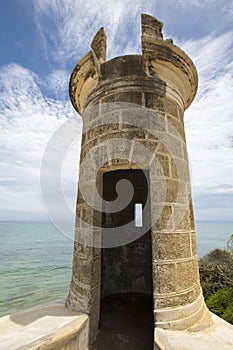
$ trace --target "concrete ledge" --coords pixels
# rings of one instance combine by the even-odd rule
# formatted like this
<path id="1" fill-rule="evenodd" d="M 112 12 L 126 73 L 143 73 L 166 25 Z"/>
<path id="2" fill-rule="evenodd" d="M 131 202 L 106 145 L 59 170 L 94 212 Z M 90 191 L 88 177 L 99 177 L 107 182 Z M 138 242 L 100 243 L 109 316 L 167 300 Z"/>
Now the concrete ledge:
<path id="1" fill-rule="evenodd" d="M 233 326 L 212 313 L 213 324 L 212 327 L 199 332 L 177 331 L 170 331 L 159 328 L 155 328 L 154 338 L 155 342 L 154 349 L 167 350 L 233 350 Z"/>
<path id="2" fill-rule="evenodd" d="M 55 302 L 42 305 L 14 314 L 5 316 L 0 319 L 0 350 L 34 350 L 38 349 L 49 350 L 87 350 L 88 344 L 88 316 L 86 315 L 69 310 L 65 307 L 63 302 Z"/>

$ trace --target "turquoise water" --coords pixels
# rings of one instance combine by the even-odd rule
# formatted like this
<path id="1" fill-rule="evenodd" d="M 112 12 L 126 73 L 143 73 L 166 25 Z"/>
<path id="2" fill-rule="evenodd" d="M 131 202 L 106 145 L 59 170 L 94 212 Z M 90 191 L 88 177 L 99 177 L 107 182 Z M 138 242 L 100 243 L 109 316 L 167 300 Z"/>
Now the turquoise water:
<path id="1" fill-rule="evenodd" d="M 229 238 L 232 233 L 233 235 L 233 222 L 229 223 L 221 223 L 197 222 L 196 225 L 197 242 L 198 252 L 199 257 L 201 257 L 208 253 L 210 251 L 217 248 L 224 249 L 226 248 L 227 241 Z"/>
<path id="2" fill-rule="evenodd" d="M 71 276 L 71 271 L 73 242 L 64 236 L 50 223 L 30 223 L 0 222 L 0 240 L 1 244 L 0 251 L 0 315 L 16 312 L 21 309 L 33 306 L 40 303 L 63 298 L 67 295 Z"/>
<path id="3" fill-rule="evenodd" d="M 73 244 L 71 240 L 65 237 L 50 223 L 46 223 L 0 222 L 0 286 L 0 316 L 18 311 L 47 301 L 65 298 L 68 292 L 71 275 Z M 199 256 L 202 256 L 215 248 L 225 248 L 227 240 L 233 231 L 233 223 L 196 223 Z"/>

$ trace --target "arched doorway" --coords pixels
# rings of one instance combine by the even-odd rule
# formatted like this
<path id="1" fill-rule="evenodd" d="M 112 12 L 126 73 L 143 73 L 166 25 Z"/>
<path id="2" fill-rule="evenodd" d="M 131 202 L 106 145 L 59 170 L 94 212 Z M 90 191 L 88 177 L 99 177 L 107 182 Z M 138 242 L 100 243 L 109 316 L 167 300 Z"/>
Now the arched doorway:
<path id="1" fill-rule="evenodd" d="M 145 225 L 150 228 L 150 195 L 149 170 L 127 169 L 122 170 L 116 170 L 103 173 L 103 198 L 106 202 L 105 206 L 110 205 L 117 197 L 116 186 L 119 181 L 124 180 L 128 180 L 133 186 L 133 194 L 132 198 L 126 206 L 120 211 L 113 213 L 106 213 L 107 209 L 103 207 L 102 228 L 116 228 L 116 234 L 121 233 L 122 227 L 128 223 L 126 235 L 130 232 L 130 236 L 140 237 L 130 243 L 110 248 L 102 248 L 101 253 L 101 288 L 100 297 L 101 301 L 100 314 L 100 329 L 95 342 L 90 349 L 109 349 L 113 350 L 118 349 L 136 350 L 153 349 L 153 333 L 154 329 L 153 314 L 152 258 L 151 233 L 150 229 L 145 232 Z M 108 234 L 107 229 L 105 234 Z"/>

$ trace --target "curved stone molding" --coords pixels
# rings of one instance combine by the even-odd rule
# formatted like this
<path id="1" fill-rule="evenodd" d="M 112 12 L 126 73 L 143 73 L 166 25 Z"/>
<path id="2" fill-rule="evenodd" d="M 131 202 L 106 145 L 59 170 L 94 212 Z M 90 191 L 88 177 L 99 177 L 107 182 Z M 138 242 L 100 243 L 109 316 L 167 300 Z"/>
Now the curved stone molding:
<path id="1" fill-rule="evenodd" d="M 217 350 L 231 350 L 233 347 L 233 329 L 232 325 L 217 316 L 212 314 L 213 323 L 212 327 L 203 330 L 198 332 L 182 331 L 171 331 L 160 328 L 159 327 L 155 328 L 154 336 L 155 344 L 155 349 L 172 350 L 176 349 L 195 350 L 197 349 L 200 350 L 212 349 Z"/>
<path id="2" fill-rule="evenodd" d="M 201 292 L 199 296 L 195 301 L 191 303 L 186 305 L 173 308 L 155 310 L 155 326 L 166 329 L 173 329 L 177 330 L 188 329 L 197 323 L 203 316 L 205 313 L 205 318 L 203 324 L 203 328 L 208 328 L 212 324 L 210 315 L 205 305 L 204 300 L 202 293 Z"/>
<path id="3" fill-rule="evenodd" d="M 156 75 L 167 83 L 167 93 L 170 97 L 175 98 L 179 101 L 182 101 L 183 107 L 185 110 L 191 104 L 196 94 L 198 83 L 198 78 L 196 69 L 192 61 L 186 53 L 178 47 L 174 45 L 171 40 L 162 40 L 163 37 L 153 34 L 153 30 L 149 30 L 150 36 L 146 30 L 142 30 L 142 59 L 148 76 L 152 77 Z M 142 28 L 144 28 L 145 17 L 142 14 Z M 161 28 L 161 23 L 159 26 L 156 19 L 155 26 L 157 28 Z M 155 29 L 157 33 L 160 29 Z"/>
<path id="4" fill-rule="evenodd" d="M 83 57 L 76 66 L 71 76 L 69 87 L 69 92 L 71 101 L 74 107 L 81 116 L 86 103 L 87 97 L 91 90 L 97 85 L 98 81 L 98 76 L 97 69 L 92 51 L 91 51 Z"/>
<path id="5" fill-rule="evenodd" d="M 106 61 L 106 35 L 102 27 L 97 33 L 94 38 L 91 44 L 91 49 L 78 63 L 74 69 L 70 79 L 69 90 L 70 98 L 72 103 L 74 107 L 81 116 L 86 103 L 86 100 L 88 95 L 97 84 L 100 72 L 100 65 Z"/>

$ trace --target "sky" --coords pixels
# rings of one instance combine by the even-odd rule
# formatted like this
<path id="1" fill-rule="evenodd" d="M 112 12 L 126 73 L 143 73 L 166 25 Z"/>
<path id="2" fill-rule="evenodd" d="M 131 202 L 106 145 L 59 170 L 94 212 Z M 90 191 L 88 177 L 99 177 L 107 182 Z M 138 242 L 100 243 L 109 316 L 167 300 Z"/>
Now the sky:
<path id="1" fill-rule="evenodd" d="M 147 13 L 157 18 L 164 23 L 163 33 L 165 38 L 173 38 L 174 44 L 182 48 L 191 58 L 196 65 L 199 77 L 199 87 L 195 100 L 185 113 L 185 126 L 190 163 L 195 216 L 197 221 L 225 222 L 233 220 L 233 0 L 141 0 L 134 1 L 124 0 L 8 0 L 0 2 L 0 159 L 0 220 L 18 220 L 43 221 L 48 219 L 41 195 L 40 182 L 40 173 L 42 157 L 51 138 L 62 124 L 72 118 L 76 118 L 81 134 L 82 126 L 82 119 L 74 110 L 69 100 L 68 89 L 69 79 L 75 65 L 88 50 L 92 39 L 100 27 L 104 27 L 107 34 L 108 59 L 125 54 L 141 54 L 140 33 L 140 13 Z M 67 202 L 74 213 L 77 185 L 80 142 L 78 139 L 71 147 L 63 163 L 62 172 L 62 187 Z"/>

